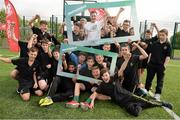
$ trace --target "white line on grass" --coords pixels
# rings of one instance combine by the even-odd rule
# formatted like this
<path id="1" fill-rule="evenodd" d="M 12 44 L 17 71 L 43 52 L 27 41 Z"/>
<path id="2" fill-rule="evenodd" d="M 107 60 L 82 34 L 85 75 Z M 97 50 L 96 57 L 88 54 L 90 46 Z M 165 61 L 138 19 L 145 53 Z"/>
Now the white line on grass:
<path id="1" fill-rule="evenodd" d="M 164 107 L 163 107 L 165 111 L 169 113 L 170 117 L 171 116 L 176 120 L 180 120 L 180 117 L 174 112 L 168 108 Z"/>
<path id="2" fill-rule="evenodd" d="M 176 120 L 180 120 L 180 117 L 174 112 L 170 109 L 166 107 L 162 106 L 163 109 L 172 117 Z M 148 94 L 153 97 L 154 95 L 151 91 L 151 94 Z"/>

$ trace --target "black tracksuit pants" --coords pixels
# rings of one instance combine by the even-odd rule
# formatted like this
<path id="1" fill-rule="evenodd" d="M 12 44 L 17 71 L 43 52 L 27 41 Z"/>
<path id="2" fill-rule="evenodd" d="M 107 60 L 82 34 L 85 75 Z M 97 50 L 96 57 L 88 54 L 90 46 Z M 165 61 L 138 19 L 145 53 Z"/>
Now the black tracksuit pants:
<path id="1" fill-rule="evenodd" d="M 72 97 L 73 97 L 74 91 L 74 84 L 72 80 L 68 78 L 58 76 L 54 77 L 54 78 L 50 86 L 50 88 L 47 95 L 51 97 L 53 101 L 54 102 L 58 102 L 66 100 Z"/>
<path id="2" fill-rule="evenodd" d="M 155 74 L 157 75 L 157 81 L 156 92 L 155 93 L 161 94 L 163 86 L 164 76 L 164 72 L 165 70 L 164 65 L 159 65 L 149 64 L 147 67 L 147 74 L 145 88 L 149 91 L 151 87 L 153 78 L 154 78 Z"/>
<path id="3" fill-rule="evenodd" d="M 152 99 L 150 100 L 148 100 L 133 94 L 128 91 L 122 87 L 118 87 L 118 89 L 115 88 L 114 94 L 114 98 L 113 98 L 115 102 L 115 103 L 124 108 L 125 108 L 128 113 L 135 116 L 138 116 L 142 110 L 142 109 L 147 108 L 153 107 L 162 106 L 162 102 L 157 101 Z"/>

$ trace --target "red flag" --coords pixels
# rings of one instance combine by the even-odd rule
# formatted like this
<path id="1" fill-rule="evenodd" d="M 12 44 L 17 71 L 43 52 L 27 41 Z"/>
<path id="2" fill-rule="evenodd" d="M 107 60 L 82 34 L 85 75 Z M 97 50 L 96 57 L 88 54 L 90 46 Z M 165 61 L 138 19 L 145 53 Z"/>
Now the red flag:
<path id="1" fill-rule="evenodd" d="M 104 10 L 105 9 L 99 8 L 89 8 L 88 11 L 90 12 L 94 11 L 98 14 L 97 15 L 96 19 L 99 21 L 103 18 L 106 13 Z"/>
<path id="2" fill-rule="evenodd" d="M 20 36 L 19 31 L 19 22 L 17 14 L 15 9 L 11 2 L 9 0 L 5 0 L 6 12 L 6 32 L 9 45 L 10 50 L 14 52 L 18 52 L 19 50 L 19 48 L 18 43 L 13 40 L 12 39 L 12 34 L 11 29 L 12 31 L 12 26 L 14 26 L 13 29 L 14 29 L 13 31 L 15 35 L 15 36 L 19 41 Z"/>
<path id="3" fill-rule="evenodd" d="M 4 24 L 0 23 L 0 30 L 6 30 L 6 24 Z"/>

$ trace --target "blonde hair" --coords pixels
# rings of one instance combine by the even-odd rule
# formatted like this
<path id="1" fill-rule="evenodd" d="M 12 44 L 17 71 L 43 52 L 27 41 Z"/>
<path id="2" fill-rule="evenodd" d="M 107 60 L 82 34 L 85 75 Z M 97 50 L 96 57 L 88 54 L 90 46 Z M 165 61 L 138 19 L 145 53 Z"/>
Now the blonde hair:
<path id="1" fill-rule="evenodd" d="M 158 32 L 165 33 L 168 37 L 168 30 L 166 29 L 162 29 Z"/>

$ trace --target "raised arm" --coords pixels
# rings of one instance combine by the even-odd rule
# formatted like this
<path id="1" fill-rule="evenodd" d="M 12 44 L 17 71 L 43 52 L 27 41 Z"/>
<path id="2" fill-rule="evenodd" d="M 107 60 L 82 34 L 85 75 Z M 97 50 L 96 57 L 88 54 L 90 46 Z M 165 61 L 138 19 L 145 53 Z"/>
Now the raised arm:
<path id="1" fill-rule="evenodd" d="M 62 57 L 61 57 L 64 70 L 67 70 L 68 68 L 67 62 L 66 61 L 65 54 L 62 54 Z"/>
<path id="2" fill-rule="evenodd" d="M 13 41 L 18 42 L 18 40 L 15 35 L 14 29 L 14 25 L 16 24 L 11 23 L 10 30 L 10 34 Z"/>
<path id="3" fill-rule="evenodd" d="M 115 19 L 116 24 L 120 15 L 124 10 L 124 8 L 120 8 L 115 18 Z"/>
<path id="4" fill-rule="evenodd" d="M 131 57 L 131 54 L 127 54 L 124 58 L 125 60 L 121 66 L 118 72 L 118 77 L 123 77 L 123 73 L 126 68 L 129 61 Z"/>
<path id="5" fill-rule="evenodd" d="M 33 34 L 28 42 L 27 48 L 29 49 L 29 48 L 33 47 L 33 40 L 36 39 L 37 39 L 37 35 L 35 34 Z"/>
<path id="6" fill-rule="evenodd" d="M 40 20 L 40 16 L 38 15 L 34 15 L 36 16 L 32 18 L 29 22 L 29 26 L 32 28 L 34 26 L 33 22 L 37 19 Z"/>
<path id="7" fill-rule="evenodd" d="M 137 43 L 134 42 L 132 45 L 138 48 L 142 55 L 139 56 L 139 60 L 142 60 L 147 58 L 148 56 L 148 55 L 144 50 L 144 49 L 140 47 Z"/>
<path id="8" fill-rule="evenodd" d="M 154 29 L 155 27 L 157 34 L 159 31 L 159 30 L 156 24 L 157 23 L 151 23 L 150 30 L 153 34 Z"/>

